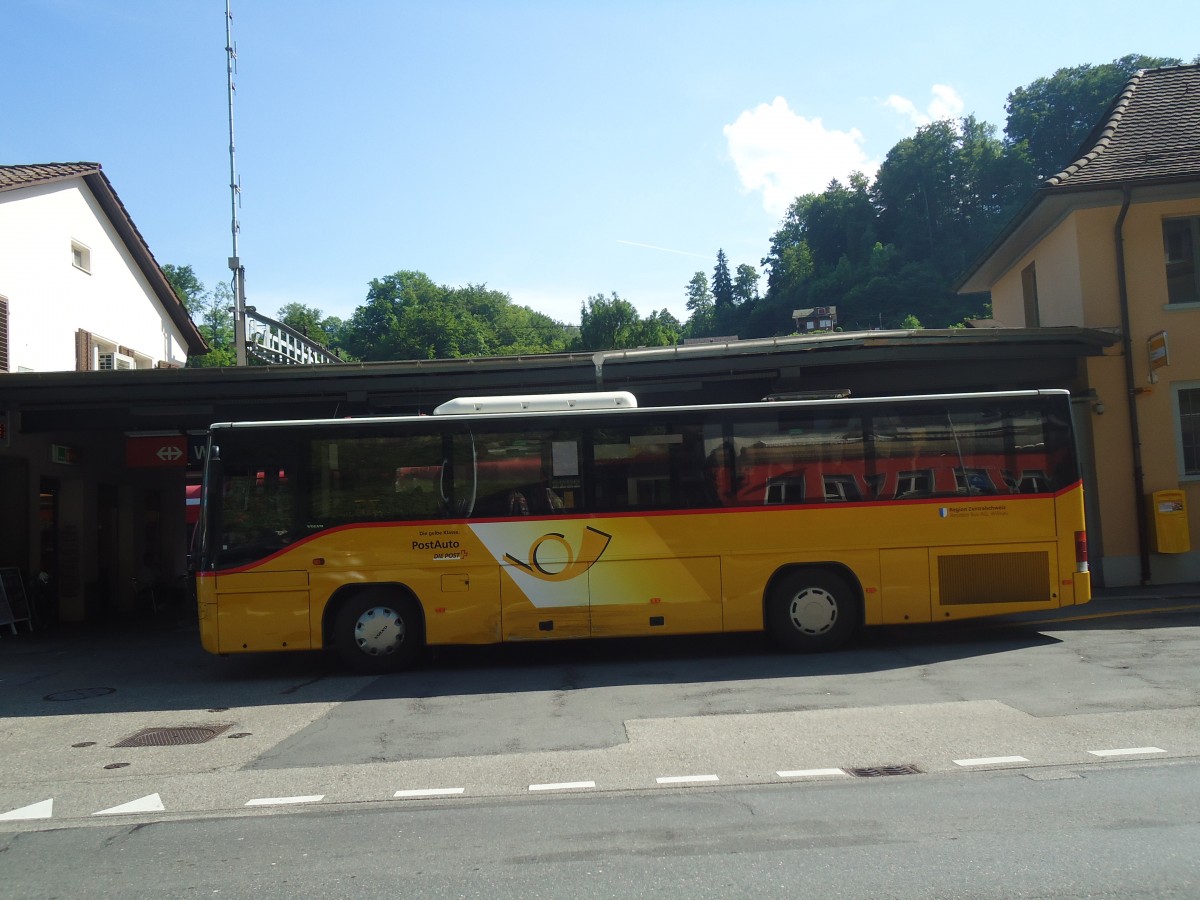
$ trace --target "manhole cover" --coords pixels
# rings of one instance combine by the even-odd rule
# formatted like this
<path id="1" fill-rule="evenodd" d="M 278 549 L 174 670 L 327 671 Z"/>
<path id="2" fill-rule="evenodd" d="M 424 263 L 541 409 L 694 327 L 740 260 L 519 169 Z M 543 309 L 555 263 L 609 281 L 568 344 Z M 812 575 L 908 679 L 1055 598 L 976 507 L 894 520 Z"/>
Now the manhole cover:
<path id="1" fill-rule="evenodd" d="M 231 725 L 217 725 L 215 726 L 186 726 L 146 728 L 111 746 L 114 747 L 152 747 L 173 746 L 205 743 L 228 729 Z"/>
<path id="2" fill-rule="evenodd" d="M 884 766 L 845 769 L 849 774 L 856 777 L 877 777 L 899 775 L 920 774 L 920 770 L 913 765 L 888 765 Z"/>
<path id="3" fill-rule="evenodd" d="M 52 693 L 44 697 L 44 700 L 51 701 L 71 701 L 92 698 L 114 693 L 115 689 L 107 687 L 92 687 L 78 689 L 68 690 Z"/>

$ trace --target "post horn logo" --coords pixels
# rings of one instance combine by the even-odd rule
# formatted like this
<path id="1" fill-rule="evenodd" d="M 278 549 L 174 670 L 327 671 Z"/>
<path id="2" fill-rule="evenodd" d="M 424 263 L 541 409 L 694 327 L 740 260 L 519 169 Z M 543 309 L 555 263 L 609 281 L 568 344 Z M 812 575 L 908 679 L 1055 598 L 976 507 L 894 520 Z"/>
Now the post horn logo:
<path id="1" fill-rule="evenodd" d="M 530 575 L 543 581 L 558 582 L 570 580 L 586 572 L 603 554 L 611 540 L 611 535 L 587 525 L 583 534 L 580 551 L 577 557 L 562 533 L 548 533 L 536 539 L 530 547 L 527 563 L 510 554 L 505 553 L 505 559 L 518 566 Z M 565 556 L 566 562 L 561 568 L 549 569 L 538 559 L 539 549 L 548 542 L 558 545 Z"/>

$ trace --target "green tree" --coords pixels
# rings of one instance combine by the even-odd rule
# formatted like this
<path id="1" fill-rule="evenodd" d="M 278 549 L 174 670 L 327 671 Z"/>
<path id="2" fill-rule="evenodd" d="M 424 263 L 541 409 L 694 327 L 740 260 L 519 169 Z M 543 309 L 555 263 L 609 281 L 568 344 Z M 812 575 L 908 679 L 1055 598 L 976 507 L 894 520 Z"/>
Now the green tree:
<path id="1" fill-rule="evenodd" d="M 555 352 L 564 350 L 573 336 L 572 331 L 550 317 L 513 303 L 509 295 L 478 283 L 459 287 L 438 285 L 421 272 L 406 270 L 370 281 L 366 302 L 358 308 L 347 322 L 324 320 L 325 332 L 335 335 L 333 347 L 353 358 L 369 360 L 428 359 Z"/>
<path id="2" fill-rule="evenodd" d="M 357 308 L 348 322 L 345 347 L 357 358 L 366 361 L 429 358 L 429 348 L 415 346 L 409 335 L 409 311 L 426 300 L 436 301 L 441 289 L 423 273 L 407 270 L 370 281 L 365 304 Z"/>
<path id="3" fill-rule="evenodd" d="M 664 346 L 671 346 L 678 343 L 683 332 L 683 325 L 666 309 L 659 311 L 653 311 L 639 322 L 634 337 L 635 342 L 634 346 L 645 347 Z"/>
<path id="4" fill-rule="evenodd" d="M 737 268 L 733 283 L 733 300 L 736 305 L 747 307 L 753 305 L 759 298 L 759 286 L 760 277 L 756 268 L 748 264 L 740 264 Z"/>
<path id="5" fill-rule="evenodd" d="M 210 353 L 188 357 L 187 368 L 232 366 L 236 364 L 232 307 L 234 303 L 232 291 L 228 284 L 221 282 L 210 292 L 198 278 L 191 265 L 178 266 L 166 263 L 162 268 L 165 276 L 183 305 L 210 347 Z"/>
<path id="6" fill-rule="evenodd" d="M 690 313 L 685 330 L 688 337 L 697 337 L 710 336 L 714 333 L 715 317 L 713 296 L 709 288 L 708 278 L 703 271 L 696 271 L 686 288 L 687 301 L 686 306 Z"/>
<path id="7" fill-rule="evenodd" d="M 1011 145 L 1022 148 L 1038 175 L 1049 176 L 1058 173 L 1072 163 L 1083 141 L 1097 125 L 1124 84 L 1140 69 L 1180 64 L 1181 60 L 1174 58 L 1127 55 L 1109 63 L 1060 68 L 1051 76 L 1037 79 L 1028 85 L 1016 89 L 1008 95 L 1006 106 L 1007 113 L 1006 136 Z"/>
<path id="8" fill-rule="evenodd" d="M 277 320 L 300 332 L 312 340 L 328 346 L 329 337 L 325 330 L 324 315 L 320 309 L 295 302 L 291 302 L 280 308 L 276 314 Z"/>
<path id="9" fill-rule="evenodd" d="M 235 301 L 232 289 L 228 283 L 220 282 L 210 291 L 204 291 L 193 299 L 196 308 L 190 313 L 204 335 L 211 349 L 207 355 L 188 357 L 187 368 L 231 367 L 236 365 L 236 356 L 233 308 Z"/>
<path id="10" fill-rule="evenodd" d="M 581 309 L 580 339 L 583 350 L 600 350 L 629 348 L 638 346 L 641 321 L 634 304 L 619 297 L 614 291 L 608 299 L 602 294 L 591 295 Z"/>
<path id="11" fill-rule="evenodd" d="M 995 136 L 995 128 L 970 116 L 956 122 L 944 120 L 919 128 L 912 137 L 901 140 L 890 150 L 881 166 L 872 191 L 878 213 L 878 229 L 884 243 L 894 244 L 905 261 L 930 261 L 948 280 L 964 268 L 985 245 L 1017 202 L 1026 196 L 1026 185 L 1010 183 L 1018 169 L 1006 157 L 1004 144 Z"/>
<path id="12" fill-rule="evenodd" d="M 734 303 L 734 297 L 733 284 L 726 256 L 723 249 L 719 249 L 717 257 L 711 289 L 714 305 L 717 310 L 727 309 L 732 307 Z"/>
<path id="13" fill-rule="evenodd" d="M 206 294 L 205 288 L 195 274 L 192 265 L 180 266 L 166 264 L 161 269 L 182 303 L 190 312 L 195 304 L 199 303 L 201 298 Z"/>

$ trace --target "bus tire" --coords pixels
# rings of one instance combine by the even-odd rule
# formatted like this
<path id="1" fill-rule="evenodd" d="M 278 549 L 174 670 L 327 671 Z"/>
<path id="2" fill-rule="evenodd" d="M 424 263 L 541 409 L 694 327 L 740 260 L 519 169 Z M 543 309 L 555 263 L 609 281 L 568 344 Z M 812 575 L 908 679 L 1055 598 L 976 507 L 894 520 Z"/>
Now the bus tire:
<path id="1" fill-rule="evenodd" d="M 410 668 L 418 661 L 424 648 L 424 629 L 419 607 L 415 600 L 396 591 L 376 588 L 353 595 L 340 605 L 333 622 L 333 645 L 338 656 L 348 668 L 367 674 L 378 674 Z"/>
<path id="2" fill-rule="evenodd" d="M 859 594 L 845 578 L 827 569 L 803 568 L 785 572 L 770 586 L 765 609 L 765 626 L 772 639 L 783 648 L 795 652 L 821 652 L 835 649 L 845 644 L 854 632 L 861 618 L 861 600 Z"/>

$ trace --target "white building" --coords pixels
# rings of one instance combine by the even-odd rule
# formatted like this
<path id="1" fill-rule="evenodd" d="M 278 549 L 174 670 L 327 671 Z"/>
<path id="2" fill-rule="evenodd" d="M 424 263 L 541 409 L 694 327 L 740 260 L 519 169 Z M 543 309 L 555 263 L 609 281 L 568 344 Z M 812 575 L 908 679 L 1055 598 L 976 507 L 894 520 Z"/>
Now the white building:
<path id="1" fill-rule="evenodd" d="M 57 163 L 40 165 L 0 166 L 0 373 L 182 367 L 189 355 L 207 352 L 207 346 L 97 163 Z"/>
<path id="2" fill-rule="evenodd" d="M 99 407 L 119 400 L 135 381 L 168 393 L 189 356 L 209 350 L 98 163 L 66 163 L 0 167 L 0 382 L 71 376 L 101 389 Z M 77 417 L 66 416 L 34 434 L 29 430 L 19 397 L 0 408 L 0 506 L 6 517 L 0 529 L 0 568 L 21 571 L 29 585 L 39 571 L 49 575 L 54 600 L 46 618 L 64 620 L 97 619 L 134 608 L 134 580 L 143 566 L 153 565 L 156 580 L 170 582 L 183 567 L 185 469 L 178 437 L 161 458 L 135 455 L 140 442 L 164 442 L 164 438 L 143 436 L 140 428 L 117 433 L 115 439 L 95 431 L 80 431 Z M 180 433 L 168 415 L 146 423 L 155 435 Z"/>

